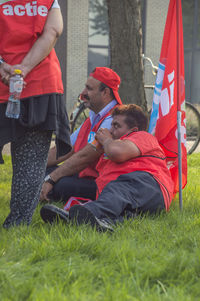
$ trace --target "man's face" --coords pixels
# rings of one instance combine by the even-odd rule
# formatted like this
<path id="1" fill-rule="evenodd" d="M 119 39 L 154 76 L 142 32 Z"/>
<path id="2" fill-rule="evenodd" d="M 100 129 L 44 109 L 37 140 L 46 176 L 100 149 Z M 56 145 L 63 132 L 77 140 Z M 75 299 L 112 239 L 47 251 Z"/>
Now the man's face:
<path id="1" fill-rule="evenodd" d="M 110 131 L 111 134 L 113 139 L 118 139 L 124 135 L 129 134 L 131 131 L 132 133 L 132 128 L 128 128 L 130 127 L 125 123 L 126 116 L 121 115 L 117 115 L 113 117 L 113 119 Z"/>
<path id="2" fill-rule="evenodd" d="M 100 81 L 97 80 L 92 77 L 89 77 L 86 82 L 85 87 L 81 94 L 82 94 L 82 98 L 85 103 L 86 107 L 97 113 L 104 107 L 104 97 L 103 99 L 104 91 L 99 90 L 100 85 Z"/>

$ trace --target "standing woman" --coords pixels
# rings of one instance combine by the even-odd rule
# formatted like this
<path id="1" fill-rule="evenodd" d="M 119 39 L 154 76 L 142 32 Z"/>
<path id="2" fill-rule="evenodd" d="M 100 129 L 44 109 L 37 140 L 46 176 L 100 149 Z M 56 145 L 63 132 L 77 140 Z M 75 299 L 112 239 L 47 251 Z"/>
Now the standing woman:
<path id="1" fill-rule="evenodd" d="M 69 131 L 69 124 L 63 94 L 63 86 L 60 65 L 55 52 L 54 46 L 63 29 L 63 22 L 61 12 L 57 0 L 33 0 L 35 1 L 20 0 L 10 1 L 0 0 L 0 35 L 1 39 L 0 46 L 0 151 L 5 143 L 11 142 L 11 152 L 13 171 L 11 195 L 10 208 L 10 213 L 4 222 L 3 227 L 8 228 L 11 226 L 23 224 L 30 225 L 33 214 L 39 200 L 39 196 L 45 173 L 47 158 L 51 140 L 52 132 L 56 133 L 57 155 L 59 157 L 67 153 L 71 150 Z M 21 110 L 19 119 L 6 118 L 5 114 L 9 93 L 9 78 L 14 73 L 14 69 L 21 69 L 23 77 L 25 81 L 25 85 L 21 95 Z"/>

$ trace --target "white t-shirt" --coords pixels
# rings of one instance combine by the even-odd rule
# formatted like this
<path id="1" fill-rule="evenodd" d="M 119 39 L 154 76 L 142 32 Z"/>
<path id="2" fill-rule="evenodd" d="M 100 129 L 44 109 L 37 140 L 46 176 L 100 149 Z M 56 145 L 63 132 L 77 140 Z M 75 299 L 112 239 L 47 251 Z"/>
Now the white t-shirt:
<path id="1" fill-rule="evenodd" d="M 59 3 L 58 5 L 58 0 L 54 0 L 54 2 L 52 6 L 52 8 L 60 8 Z"/>

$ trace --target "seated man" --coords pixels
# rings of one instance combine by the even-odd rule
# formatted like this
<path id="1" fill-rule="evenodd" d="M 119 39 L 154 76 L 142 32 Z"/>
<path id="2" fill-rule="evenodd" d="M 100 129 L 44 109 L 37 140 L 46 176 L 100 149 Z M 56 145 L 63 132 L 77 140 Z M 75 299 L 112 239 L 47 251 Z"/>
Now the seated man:
<path id="1" fill-rule="evenodd" d="M 96 185 L 95 180 L 97 176 L 95 165 L 101 155 L 93 149 L 89 143 L 93 141 L 97 130 L 102 127 L 110 129 L 112 120 L 111 112 L 114 107 L 122 103 L 118 93 L 118 89 L 120 84 L 120 78 L 112 69 L 105 67 L 97 67 L 90 75 L 82 92 L 82 97 L 86 105 L 91 111 L 88 119 L 81 125 L 79 129 L 71 135 L 71 142 L 73 146 L 73 150 L 64 157 L 56 158 L 56 149 L 52 148 L 49 153 L 47 165 L 47 174 L 41 191 L 40 200 L 47 200 L 51 199 L 55 201 L 60 200 L 66 201 L 70 197 L 75 195 L 76 196 L 94 199 L 96 194 Z M 61 162 L 65 162 L 59 166 L 56 165 Z"/>
<path id="2" fill-rule="evenodd" d="M 70 208 L 69 212 L 52 205 L 46 205 L 41 210 L 41 216 L 45 222 L 52 222 L 58 216 L 62 219 L 75 221 L 79 224 L 88 223 L 92 225 L 96 225 L 97 229 L 102 230 L 110 227 L 105 221 L 110 221 L 114 223 L 121 220 L 125 217 L 132 217 L 137 214 L 148 213 L 153 214 L 159 212 L 164 209 L 168 210 L 172 199 L 173 191 L 173 184 L 169 170 L 167 168 L 165 156 L 155 137 L 150 134 L 146 131 L 148 120 L 140 107 L 133 105 L 123 105 L 114 109 L 112 114 L 113 118 L 112 125 L 110 132 L 106 129 L 101 128 L 96 134 L 96 139 L 99 144 L 96 150 L 102 154 L 96 167 L 100 175 L 96 178 L 97 188 L 97 200 L 80 205 L 75 205 Z"/>

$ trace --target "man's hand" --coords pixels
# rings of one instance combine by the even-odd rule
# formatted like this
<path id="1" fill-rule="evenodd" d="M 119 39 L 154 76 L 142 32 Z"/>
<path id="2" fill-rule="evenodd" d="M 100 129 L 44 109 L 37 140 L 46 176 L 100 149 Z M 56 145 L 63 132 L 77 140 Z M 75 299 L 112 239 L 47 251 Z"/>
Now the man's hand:
<path id="1" fill-rule="evenodd" d="M 47 182 L 44 182 L 41 190 L 40 197 L 40 201 L 46 200 L 49 201 L 49 200 L 48 196 L 47 196 L 50 191 L 51 191 L 53 187 L 54 186 Z"/>
<path id="2" fill-rule="evenodd" d="M 112 136 L 109 130 L 105 128 L 100 128 L 97 132 L 95 136 L 95 139 L 102 145 L 106 142 L 104 141 L 111 140 L 109 139 L 113 140 Z"/>

